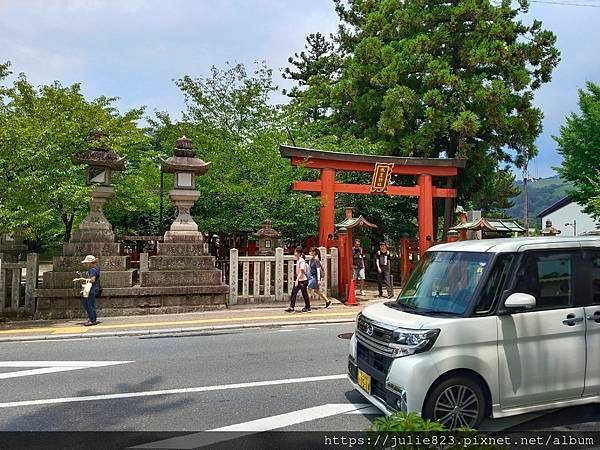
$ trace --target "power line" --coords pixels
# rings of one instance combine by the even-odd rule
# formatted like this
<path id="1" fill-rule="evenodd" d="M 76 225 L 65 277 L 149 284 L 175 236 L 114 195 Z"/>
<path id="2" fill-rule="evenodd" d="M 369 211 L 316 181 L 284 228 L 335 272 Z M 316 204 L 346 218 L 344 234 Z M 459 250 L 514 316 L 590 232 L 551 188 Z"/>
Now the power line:
<path id="1" fill-rule="evenodd" d="M 530 3 L 540 3 L 557 5 L 566 6 L 590 7 L 593 8 L 600 8 L 600 5 L 585 4 L 579 3 L 571 3 L 562 1 L 540 0 L 529 0 Z M 591 0 L 586 0 L 589 1 Z"/>

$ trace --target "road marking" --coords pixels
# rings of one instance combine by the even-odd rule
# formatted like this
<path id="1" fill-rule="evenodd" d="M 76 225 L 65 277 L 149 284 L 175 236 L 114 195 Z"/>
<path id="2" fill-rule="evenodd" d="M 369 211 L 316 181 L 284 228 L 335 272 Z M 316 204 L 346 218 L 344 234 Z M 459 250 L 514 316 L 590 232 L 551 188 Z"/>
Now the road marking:
<path id="1" fill-rule="evenodd" d="M 0 368 L 27 368 L 31 367 L 36 369 L 23 370 L 0 373 L 0 379 L 6 379 L 26 376 L 37 375 L 83 369 L 95 367 L 102 367 L 130 363 L 134 361 L 0 361 Z"/>
<path id="2" fill-rule="evenodd" d="M 232 439 L 232 434 L 213 432 L 236 432 L 235 439 L 246 435 L 278 429 L 302 423 L 325 418 L 341 414 L 359 413 L 370 408 L 371 404 L 358 404 L 346 403 L 344 404 L 327 404 L 264 418 L 242 423 L 218 428 L 199 433 L 195 433 L 136 446 L 130 448 L 147 449 L 185 449 L 202 448 Z"/>
<path id="3" fill-rule="evenodd" d="M 218 428 L 207 431 L 233 432 L 260 432 L 273 430 L 328 417 L 341 414 L 345 414 L 363 409 L 369 408 L 370 404 L 358 404 L 346 403 L 344 404 L 327 404 L 315 407 L 308 408 L 287 413 L 264 418 L 233 425 Z"/>
<path id="4" fill-rule="evenodd" d="M 165 395 L 192 393 L 216 391 L 235 389 L 249 388 L 280 385 L 345 379 L 348 376 L 345 374 L 286 379 L 219 385 L 185 388 L 162 390 L 96 395 L 76 397 L 70 397 L 32 400 L 8 402 L 0 403 L 0 408 L 5 408 L 67 403 L 119 399 Z"/>
<path id="5" fill-rule="evenodd" d="M 86 332 L 93 328 L 93 330 L 122 329 L 167 326 L 220 323 L 245 322 L 263 320 L 309 320 L 316 317 L 328 317 L 332 318 L 356 316 L 359 312 L 355 310 L 351 312 L 321 313 L 292 314 L 273 316 L 250 316 L 215 319 L 201 319 L 176 321 L 154 322 L 115 324 L 100 324 L 93 327 L 85 327 L 84 330 Z M 35 333 L 52 332 L 59 330 L 61 334 L 66 333 L 80 333 L 82 328 L 81 326 L 65 327 L 47 327 L 5 330 L 0 330 L 0 335 L 5 334 Z M 67 331 L 69 328 L 73 331 Z"/>
<path id="6" fill-rule="evenodd" d="M 360 409 L 359 409 L 345 413 L 345 414 L 352 415 L 358 414 L 363 415 L 382 415 L 385 413 L 382 413 L 379 409 L 374 406 L 370 405 L 366 405 L 367 407 Z"/>
<path id="7" fill-rule="evenodd" d="M 65 326 L 67 327 L 53 328 L 52 334 L 60 334 L 79 333 L 84 333 L 88 332 L 90 328 L 81 326 L 80 327 L 74 326 Z"/>

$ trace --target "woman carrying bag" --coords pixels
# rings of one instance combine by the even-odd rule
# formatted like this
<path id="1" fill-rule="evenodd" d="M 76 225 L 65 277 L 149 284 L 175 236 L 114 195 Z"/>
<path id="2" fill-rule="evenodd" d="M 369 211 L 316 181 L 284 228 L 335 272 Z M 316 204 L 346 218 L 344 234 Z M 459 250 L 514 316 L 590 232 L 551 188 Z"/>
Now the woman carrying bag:
<path id="1" fill-rule="evenodd" d="M 84 326 L 91 326 L 97 324 L 96 305 L 96 299 L 101 290 L 100 279 L 100 270 L 97 264 L 97 259 L 92 255 L 87 255 L 81 263 L 87 266 L 88 270 L 88 278 L 85 279 L 87 283 L 91 283 L 91 285 L 87 297 L 84 295 L 86 290 L 84 286 L 84 294 L 83 305 L 88 317 L 88 321 L 84 323 Z"/>
<path id="2" fill-rule="evenodd" d="M 321 290 L 320 285 L 322 279 L 323 269 L 320 258 L 321 257 L 319 248 L 312 247 L 309 252 L 311 257 L 309 265 L 309 274 L 308 289 L 315 292 L 325 303 L 325 308 L 327 308 L 331 305 L 331 301 L 327 297 Z"/>

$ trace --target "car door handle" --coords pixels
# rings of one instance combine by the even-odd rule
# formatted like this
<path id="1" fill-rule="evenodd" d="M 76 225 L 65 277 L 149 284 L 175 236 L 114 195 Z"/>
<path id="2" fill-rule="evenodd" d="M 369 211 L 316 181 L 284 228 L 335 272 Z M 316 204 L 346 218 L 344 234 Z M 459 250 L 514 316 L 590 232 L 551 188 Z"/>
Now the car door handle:
<path id="1" fill-rule="evenodd" d="M 562 323 L 569 326 L 573 326 L 577 323 L 582 322 L 585 318 L 580 316 L 578 317 L 574 315 L 576 314 L 569 314 L 566 318 L 562 320 Z"/>
<path id="2" fill-rule="evenodd" d="M 595 323 L 600 323 L 600 310 L 597 310 L 599 311 L 595 311 L 593 314 L 586 316 L 587 320 L 597 322 Z"/>

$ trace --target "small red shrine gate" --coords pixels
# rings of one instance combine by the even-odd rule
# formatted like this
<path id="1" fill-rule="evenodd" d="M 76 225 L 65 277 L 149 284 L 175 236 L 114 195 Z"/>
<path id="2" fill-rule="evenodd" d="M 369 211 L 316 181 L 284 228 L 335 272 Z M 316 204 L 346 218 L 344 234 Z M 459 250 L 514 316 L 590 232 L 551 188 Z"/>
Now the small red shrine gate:
<path id="1" fill-rule="evenodd" d="M 293 189 L 299 191 L 319 192 L 321 199 L 319 235 L 319 245 L 326 246 L 329 235 L 334 235 L 335 193 L 369 194 L 383 194 L 391 196 L 409 196 L 418 197 L 419 252 L 423 254 L 434 240 L 433 231 L 433 198 L 456 198 L 456 189 L 433 187 L 432 177 L 455 177 L 458 173 L 458 168 L 464 168 L 467 161 L 459 159 L 399 157 L 355 154 L 323 151 L 280 145 L 280 152 L 283 157 L 291 159 L 291 165 L 320 170 L 320 181 L 298 181 L 293 183 Z M 336 182 L 336 171 L 357 171 L 374 173 L 377 164 L 386 164 L 390 169 L 389 178 L 393 174 L 417 176 L 417 183 L 413 186 L 398 186 L 385 184 L 383 191 L 374 189 L 374 185 L 341 183 Z"/>

